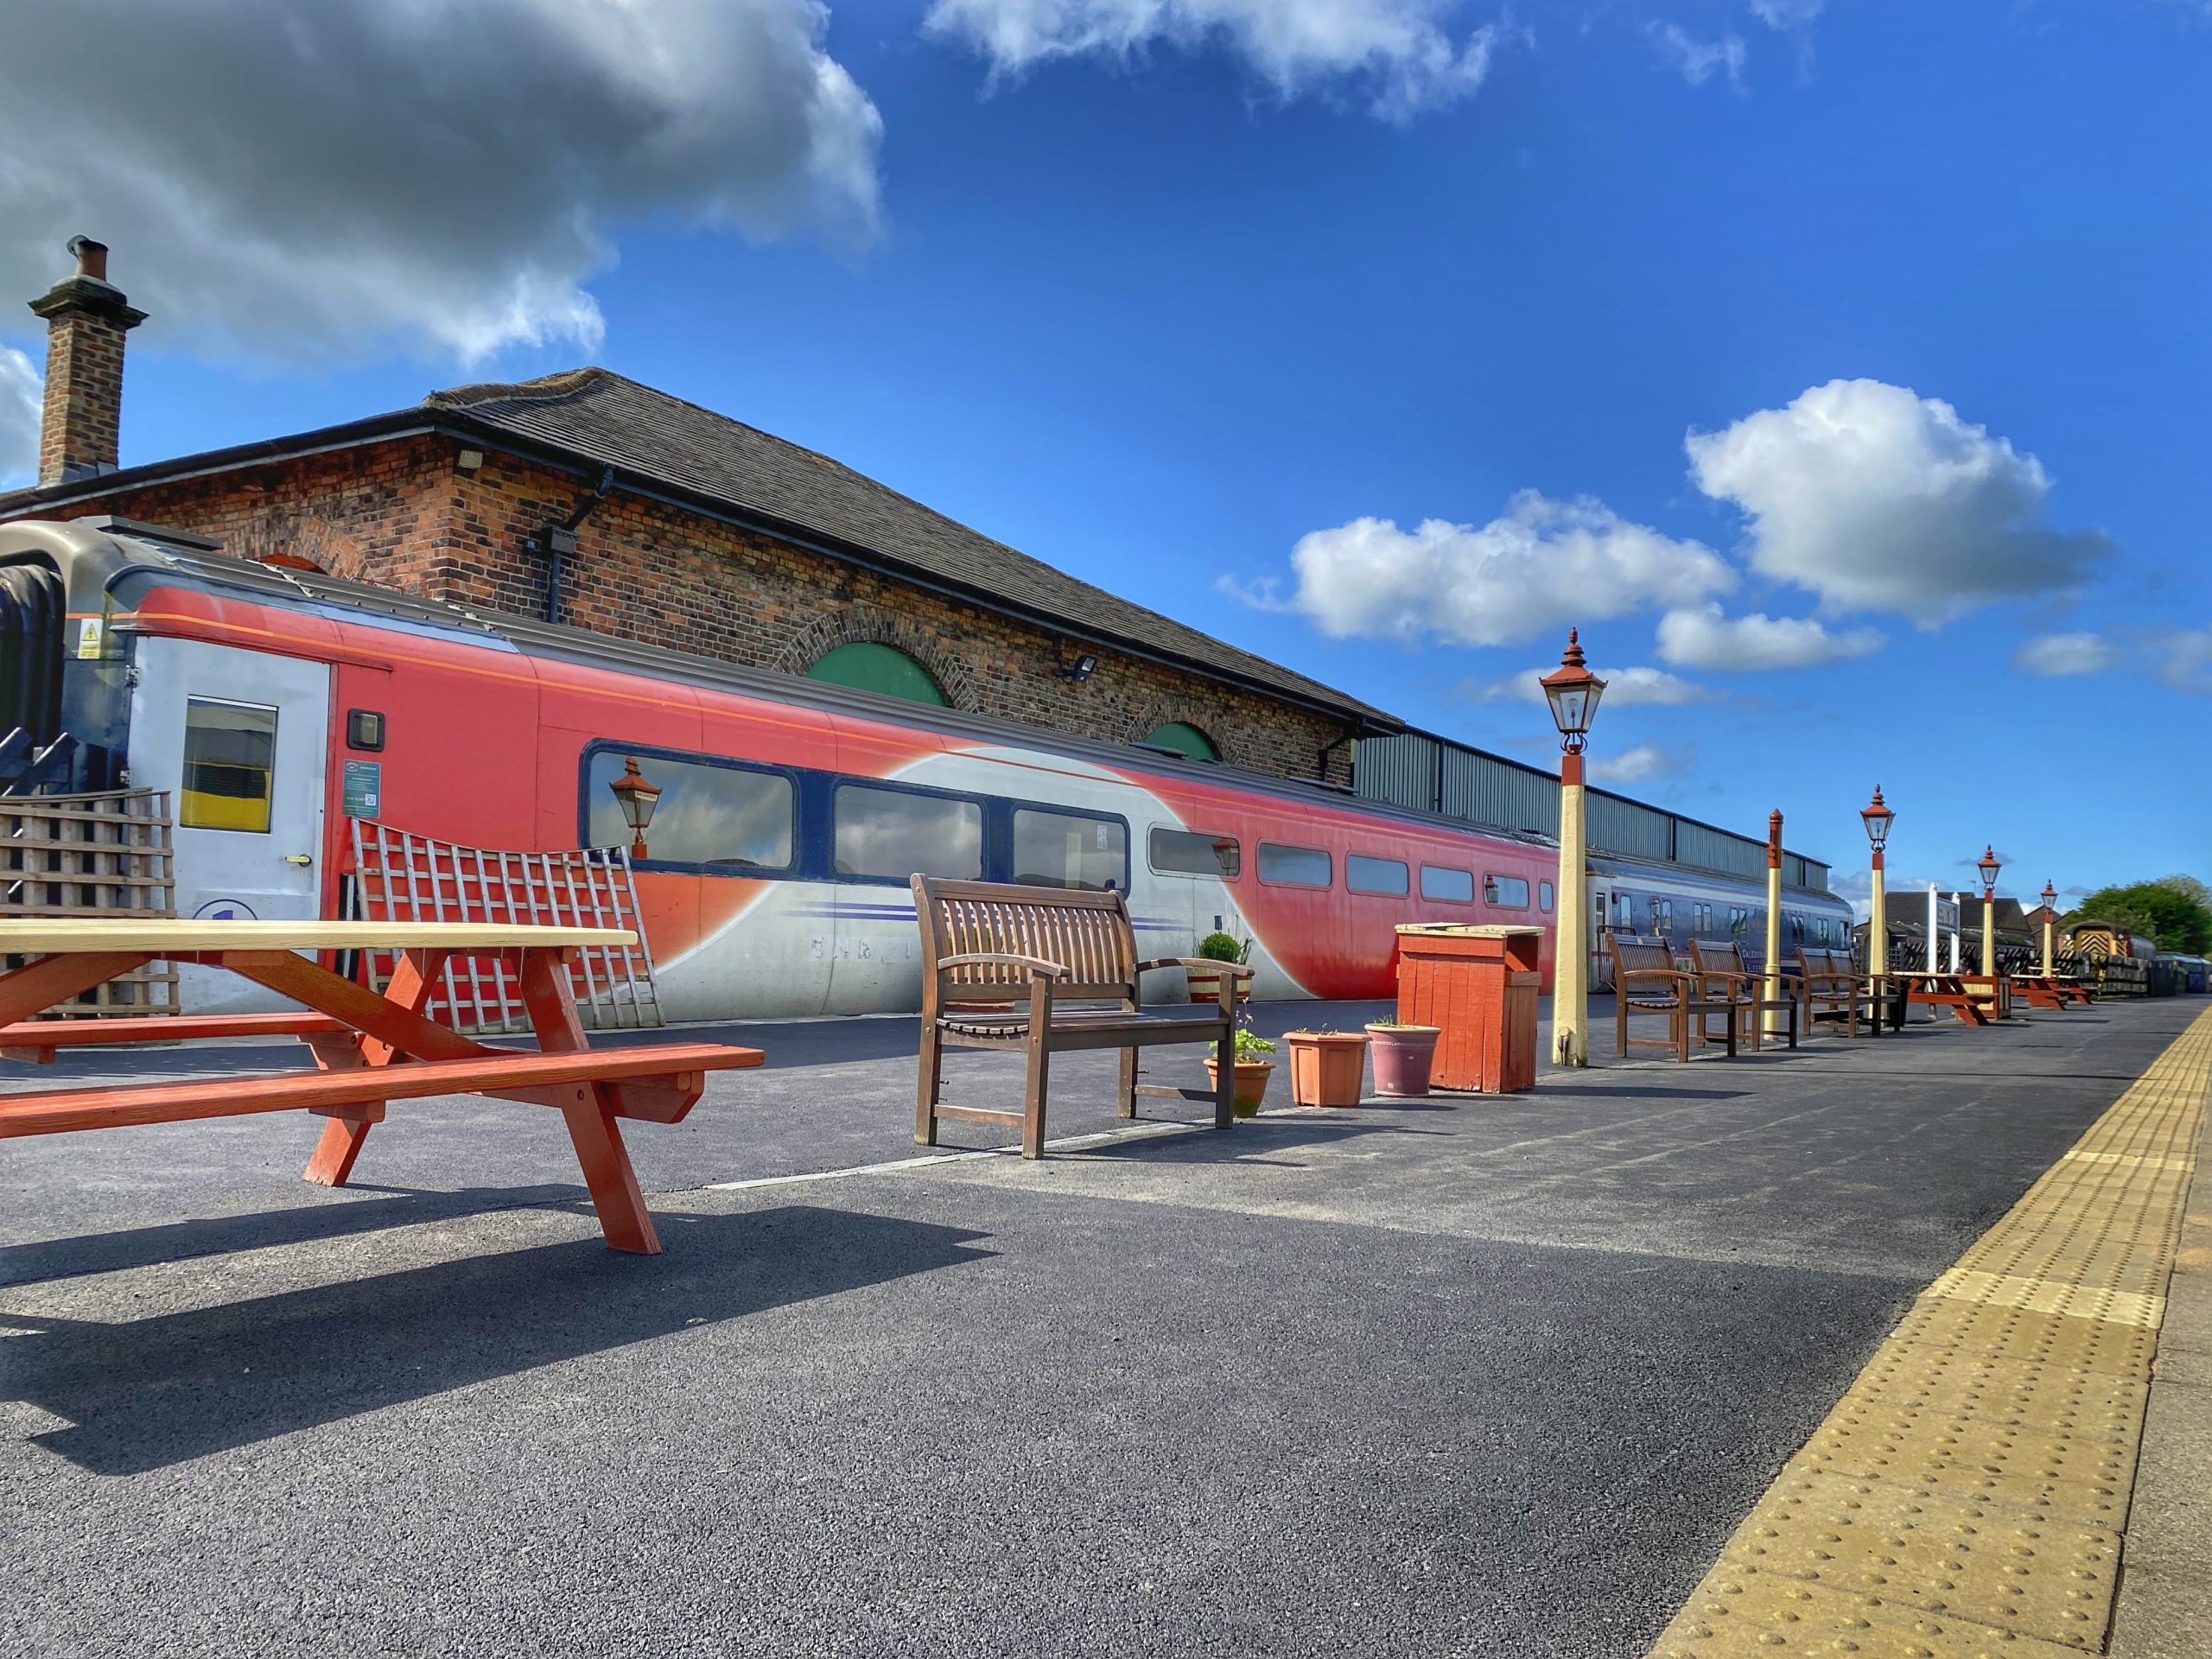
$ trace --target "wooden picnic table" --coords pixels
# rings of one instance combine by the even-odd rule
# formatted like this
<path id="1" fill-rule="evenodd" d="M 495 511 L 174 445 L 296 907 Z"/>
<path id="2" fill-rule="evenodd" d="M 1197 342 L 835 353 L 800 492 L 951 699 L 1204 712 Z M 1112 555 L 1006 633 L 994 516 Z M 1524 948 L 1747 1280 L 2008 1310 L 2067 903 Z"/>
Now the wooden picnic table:
<path id="1" fill-rule="evenodd" d="M 1950 1007 L 1960 1022 L 1978 1026 L 1994 1024 L 1993 999 L 1987 992 L 1978 992 L 1967 983 L 1970 976 L 1913 971 L 1902 976 L 1908 982 L 1908 1001 L 1913 1005 Z"/>
<path id="2" fill-rule="evenodd" d="M 327 1120 L 303 1178 L 322 1185 L 342 1185 L 389 1099 L 473 1093 L 553 1107 L 562 1113 L 607 1240 L 615 1249 L 650 1255 L 660 1248 L 618 1126 L 620 1118 L 679 1122 L 702 1094 L 706 1071 L 760 1065 L 760 1051 L 694 1042 L 591 1048 L 576 1011 L 566 966 L 582 946 L 634 944 L 636 936 L 620 930 L 472 923 L 0 919 L 0 954 L 38 958 L 0 976 L 0 1055 L 48 1060 L 59 1046 L 285 1033 L 303 1039 L 317 1063 L 313 1071 L 0 1094 L 0 1138 L 302 1109 Z M 35 1021 L 31 1017 L 153 960 L 204 964 L 234 973 L 304 1007 L 304 1014 Z M 537 1052 L 491 1047 L 431 1019 L 425 1013 L 448 957 L 497 958 L 512 973 L 537 1040 Z M 381 995 L 297 953 L 355 950 L 392 953 L 396 969 Z"/>

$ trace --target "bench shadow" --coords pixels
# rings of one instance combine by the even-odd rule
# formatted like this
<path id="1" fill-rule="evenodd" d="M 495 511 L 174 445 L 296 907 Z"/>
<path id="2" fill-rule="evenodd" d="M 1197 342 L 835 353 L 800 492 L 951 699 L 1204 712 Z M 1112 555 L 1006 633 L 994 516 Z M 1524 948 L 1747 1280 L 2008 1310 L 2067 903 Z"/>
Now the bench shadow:
<path id="1" fill-rule="evenodd" d="M 31 1439 L 84 1470 L 108 1476 L 141 1473 L 469 1385 L 779 1307 L 988 1258 L 980 1231 L 804 1205 L 724 1216 L 661 1216 L 667 1254 L 650 1259 L 614 1254 L 596 1237 L 478 1256 L 143 1319 L 110 1323 L 9 1313 L 8 1325 L 29 1333 L 6 1341 L 0 1395 L 27 1401 L 69 1423 Z"/>
<path id="2" fill-rule="evenodd" d="M 580 1214 L 592 1213 L 587 1192 L 576 1184 L 549 1183 L 515 1187 L 428 1191 L 352 1183 L 328 1201 L 289 1209 L 199 1219 L 77 1236 L 0 1246 L 0 1287 L 79 1276 L 270 1246 L 337 1238 L 400 1226 L 526 1207 L 556 1208 Z"/>

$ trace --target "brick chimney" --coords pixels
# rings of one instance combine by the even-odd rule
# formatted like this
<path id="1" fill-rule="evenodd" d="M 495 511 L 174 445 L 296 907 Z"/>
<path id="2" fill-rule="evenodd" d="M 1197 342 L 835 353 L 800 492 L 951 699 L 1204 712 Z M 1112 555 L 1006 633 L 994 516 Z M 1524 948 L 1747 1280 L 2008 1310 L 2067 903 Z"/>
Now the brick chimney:
<path id="1" fill-rule="evenodd" d="M 145 319 L 106 278 L 107 245 L 79 235 L 67 245 L 77 262 L 76 271 L 29 306 L 49 326 L 39 469 L 39 485 L 48 486 L 113 471 L 117 467 L 125 333 Z"/>

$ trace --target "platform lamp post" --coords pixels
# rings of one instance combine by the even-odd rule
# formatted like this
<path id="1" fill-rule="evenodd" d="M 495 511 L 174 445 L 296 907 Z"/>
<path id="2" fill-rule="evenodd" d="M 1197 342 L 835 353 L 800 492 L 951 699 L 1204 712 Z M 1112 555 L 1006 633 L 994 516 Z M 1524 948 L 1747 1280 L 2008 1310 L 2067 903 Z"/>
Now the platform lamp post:
<path id="1" fill-rule="evenodd" d="M 1554 1004 L 1554 1061 L 1562 1066 L 1587 1066 L 1587 1004 L 1592 944 L 1589 928 L 1584 756 L 1587 734 L 1606 683 L 1586 668 L 1576 630 L 1573 628 L 1559 668 L 1539 681 L 1562 740 Z"/>
<path id="2" fill-rule="evenodd" d="M 629 855 L 633 861 L 642 861 L 650 855 L 645 833 L 651 822 L 663 789 L 648 782 L 640 772 L 635 756 L 626 756 L 624 773 L 609 785 L 610 791 L 616 798 L 625 821 L 634 836 Z"/>
<path id="3" fill-rule="evenodd" d="M 2042 976 L 2047 979 L 2055 975 L 2055 942 L 2056 904 L 2058 895 L 2052 881 L 2048 880 L 2041 895 L 2044 912 L 2042 928 Z"/>
<path id="4" fill-rule="evenodd" d="M 2002 864 L 1993 854 L 1993 843 L 1986 846 L 1985 854 L 1978 863 L 1983 890 L 1983 921 L 1980 972 L 1982 977 L 1993 977 L 1996 970 L 1994 933 L 1994 889 Z"/>
<path id="5" fill-rule="evenodd" d="M 1778 808 L 1770 812 L 1767 849 L 1767 903 L 1764 937 L 1763 1000 L 1777 1002 L 1783 995 L 1781 951 L 1782 923 L 1781 886 L 1783 816 Z M 1777 1033 L 1783 1029 L 1783 1013 L 1778 1008 L 1769 1008 L 1760 1018 L 1764 1033 Z"/>
<path id="6" fill-rule="evenodd" d="M 1871 804 L 1860 811 L 1872 850 L 1869 932 L 1866 969 L 1871 976 L 1886 974 L 1888 968 L 1885 846 L 1896 814 L 1885 805 L 1879 785 L 1875 786 Z"/>

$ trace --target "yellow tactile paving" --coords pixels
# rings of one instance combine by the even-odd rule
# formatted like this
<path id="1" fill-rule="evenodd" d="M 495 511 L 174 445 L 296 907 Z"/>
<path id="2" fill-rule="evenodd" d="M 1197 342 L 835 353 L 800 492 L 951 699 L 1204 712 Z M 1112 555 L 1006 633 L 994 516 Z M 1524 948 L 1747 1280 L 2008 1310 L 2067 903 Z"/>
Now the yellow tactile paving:
<path id="1" fill-rule="evenodd" d="M 1863 1659 L 2024 1659 L 2103 1651 L 2151 1370 L 2212 1080 L 2212 1011 L 2198 1018 L 2006 1214 L 1926 1292 L 1732 1537 L 1717 1563 L 1651 1649 L 1652 1659 L 1786 1654 L 1858 1655 Z"/>

